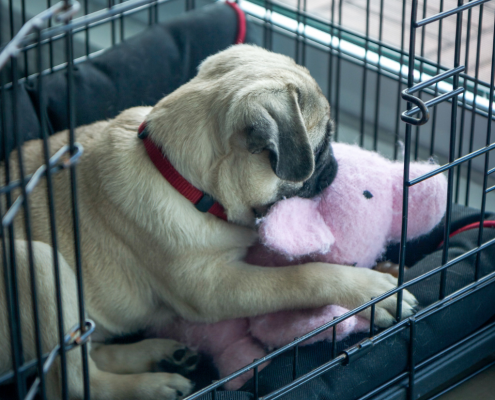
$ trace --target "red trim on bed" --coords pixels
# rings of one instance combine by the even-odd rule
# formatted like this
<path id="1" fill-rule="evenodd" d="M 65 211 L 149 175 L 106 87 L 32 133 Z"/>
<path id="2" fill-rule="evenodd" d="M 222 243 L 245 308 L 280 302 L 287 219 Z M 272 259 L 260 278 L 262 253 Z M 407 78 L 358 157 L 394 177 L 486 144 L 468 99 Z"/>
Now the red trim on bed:
<path id="1" fill-rule="evenodd" d="M 449 237 L 450 238 L 460 233 L 465 231 L 474 229 L 479 228 L 480 224 L 480 222 L 476 222 L 467 225 L 458 229 L 450 234 Z M 483 226 L 483 227 L 488 228 L 495 228 L 495 221 L 491 220 L 484 221 Z M 442 246 L 444 242 L 442 241 L 438 247 Z"/>
<path id="2" fill-rule="evenodd" d="M 238 5 L 238 4 L 228 1 L 227 0 L 227 4 L 232 7 L 235 11 L 237 15 L 238 21 L 238 28 L 236 40 L 234 44 L 240 44 L 244 43 L 246 35 L 246 19 L 245 15 L 243 11 Z"/>

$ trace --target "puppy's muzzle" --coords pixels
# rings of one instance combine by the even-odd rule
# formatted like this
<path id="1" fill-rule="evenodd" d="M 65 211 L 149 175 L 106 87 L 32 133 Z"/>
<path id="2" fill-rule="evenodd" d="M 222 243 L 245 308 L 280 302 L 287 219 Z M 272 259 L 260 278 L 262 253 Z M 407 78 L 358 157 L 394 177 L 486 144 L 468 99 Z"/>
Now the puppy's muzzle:
<path id="1" fill-rule="evenodd" d="M 297 196 L 305 198 L 311 198 L 319 194 L 331 184 L 337 175 L 338 165 L 333 153 L 330 143 L 316 158 L 315 163 L 315 170 L 312 176 L 306 181 L 304 183 L 302 187 L 297 194 Z"/>

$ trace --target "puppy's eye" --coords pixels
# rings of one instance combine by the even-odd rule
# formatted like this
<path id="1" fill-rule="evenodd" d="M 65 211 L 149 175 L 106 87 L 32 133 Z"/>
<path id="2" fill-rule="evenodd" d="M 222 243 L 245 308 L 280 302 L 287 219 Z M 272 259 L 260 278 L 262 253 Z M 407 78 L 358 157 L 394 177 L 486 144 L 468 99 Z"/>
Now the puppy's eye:
<path id="1" fill-rule="evenodd" d="M 371 192 L 367 190 L 366 189 L 363 193 L 364 197 L 367 199 L 371 199 L 373 196 Z"/>

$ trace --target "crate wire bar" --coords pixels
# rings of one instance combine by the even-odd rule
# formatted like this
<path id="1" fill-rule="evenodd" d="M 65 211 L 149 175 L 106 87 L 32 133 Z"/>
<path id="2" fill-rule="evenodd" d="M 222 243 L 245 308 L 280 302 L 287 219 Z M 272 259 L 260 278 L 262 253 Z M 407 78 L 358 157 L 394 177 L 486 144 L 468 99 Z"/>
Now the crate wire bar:
<path id="1" fill-rule="evenodd" d="M 488 0 L 476 0 L 465 4 L 460 0 L 455 8 L 443 12 L 443 0 L 438 14 L 425 18 L 425 10 L 421 20 L 417 21 L 418 0 L 412 0 L 408 51 L 393 49 L 400 54 L 399 90 L 403 81 L 408 87 L 400 93 L 407 102 L 407 110 L 396 119 L 406 122 L 404 150 L 403 221 L 399 263 L 399 287 L 376 298 L 280 348 L 231 375 L 188 397 L 187 400 L 198 399 L 232 379 L 252 369 L 258 370 L 259 365 L 287 351 L 295 352 L 301 343 L 327 329 L 336 330 L 337 324 L 369 307 L 374 308 L 376 303 L 398 292 L 398 301 L 396 316 L 398 323 L 384 332 L 356 345 L 337 356 L 333 352 L 331 360 L 299 378 L 295 374 L 292 382 L 259 399 L 270 400 L 279 398 L 309 381 L 340 365 L 344 365 L 366 354 L 376 344 L 404 330 L 409 329 L 409 370 L 378 388 L 376 394 L 407 376 L 409 380 L 407 398 L 414 399 L 415 371 L 438 358 L 438 354 L 416 366 L 414 361 L 415 325 L 421 320 L 440 310 L 443 304 L 451 304 L 495 281 L 495 272 L 480 279 L 479 266 L 479 253 L 495 243 L 495 239 L 482 244 L 482 227 L 479 231 L 478 247 L 448 262 L 448 243 L 454 182 L 454 168 L 481 155 L 485 154 L 485 172 L 483 180 L 482 215 L 485 211 L 486 203 L 489 151 L 495 148 L 495 143 L 491 144 L 491 123 L 487 124 L 486 146 L 474 152 L 470 149 L 470 153 L 455 160 L 457 109 L 458 105 L 466 107 L 467 97 L 463 96 L 461 102 L 458 97 L 465 91 L 466 82 L 473 81 L 475 86 L 472 111 L 476 112 L 476 93 L 481 82 L 490 90 L 488 99 L 493 100 L 495 57 L 495 34 L 493 38 L 490 84 L 478 80 L 479 62 L 479 51 L 477 57 L 476 75 L 474 79 L 464 73 L 466 67 L 460 65 L 462 13 L 475 7 L 482 7 Z M 442 265 L 415 279 L 404 283 L 404 273 L 408 209 L 408 188 L 442 171 L 448 171 L 448 195 L 444 234 Z M 451 103 L 451 125 L 448 163 L 429 174 L 409 181 L 409 165 L 411 158 L 412 125 L 424 125 L 430 120 L 428 109 L 446 101 Z M 441 47 L 442 19 L 457 14 L 454 68 L 448 69 L 440 65 L 440 49 L 438 55 L 435 75 L 424 81 L 417 82 L 423 74 L 424 64 L 432 62 L 423 58 L 423 50 L 420 57 L 415 57 L 416 30 L 439 20 L 439 43 Z M 401 308 L 402 290 L 437 273 L 442 276 L 439 291 L 439 301 L 405 320 L 401 319 Z M 450 297 L 445 295 L 446 269 L 473 255 L 477 257 L 475 281 Z M 365 99 L 367 70 L 372 69 L 368 60 L 369 26 L 369 1 L 366 5 L 366 24 L 362 95 L 360 118 L 360 146 L 364 144 Z M 298 2 L 296 28 L 292 30 L 296 33 L 296 55 L 299 55 L 299 43 L 302 39 L 303 55 L 307 45 L 317 46 L 315 36 L 308 40 L 306 25 L 301 26 L 301 13 L 306 22 L 310 19 L 319 22 L 317 17 L 308 15 L 306 8 L 302 11 Z M 327 25 L 332 35 L 328 42 L 330 61 L 335 54 L 339 61 L 343 59 L 341 35 L 345 28 L 334 25 L 334 2 L 332 2 L 330 21 Z M 265 27 L 270 26 L 270 32 L 276 31 L 289 36 L 291 29 L 285 23 L 274 24 L 273 5 L 278 5 L 277 11 L 282 11 L 282 5 L 275 1 L 269 2 L 264 0 L 265 11 L 263 16 Z M 339 79 L 336 84 L 336 100 L 332 105 L 337 126 L 336 139 L 338 134 L 339 102 Z M 452 78 L 451 90 L 439 95 L 439 82 Z M 434 93 L 434 98 L 426 102 L 411 94 L 417 92 Z M 489 101 L 486 113 L 489 122 L 493 120 L 493 104 Z M 246 11 L 259 18 L 261 12 L 252 7 L 244 7 Z M 435 124 L 432 124 L 432 137 L 430 153 L 434 152 Z M 405 83 L 403 63 L 407 56 L 408 64 Z M 415 73 L 418 58 L 421 66 L 419 78 Z M 377 148 L 377 133 L 375 127 L 373 149 Z M 341 24 L 342 0 L 339 2 L 339 24 Z M 297 372 L 297 357 L 293 357 L 293 370 Z M 334 46 L 335 28 L 338 32 L 338 45 Z M 397 133 L 394 157 L 396 159 L 399 137 Z M 403 44 L 405 27 L 403 17 L 401 40 Z M 388 47 L 379 42 L 378 50 L 381 57 L 382 48 Z M 376 63 L 374 70 L 381 71 L 381 63 Z M 413 118 L 414 113 L 422 112 L 421 118 Z M 331 78 L 333 62 L 329 62 L 330 70 L 328 74 Z M 329 78 L 328 99 L 332 99 Z M 403 1 L 403 16 L 406 8 L 406 1 Z M 383 21 L 380 14 L 380 33 Z M 461 75 L 463 79 L 463 87 L 459 83 Z M 435 84 L 433 91 L 426 88 Z M 256 386 L 259 373 L 255 373 Z M 361 399 L 371 398 L 370 393 Z M 265 38 L 265 44 L 273 41 Z M 378 89 L 375 97 L 379 99 Z"/>
<path id="2" fill-rule="evenodd" d="M 7 210 L 2 219 L 2 243 L 5 286 L 9 316 L 13 366 L 13 372 L 0 377 L 0 383 L 14 378 L 17 397 L 31 400 L 39 393 L 42 399 L 46 399 L 45 376 L 57 357 L 61 358 L 62 390 L 62 398 L 67 399 L 68 395 L 65 352 L 81 345 L 83 363 L 85 399 L 90 399 L 86 343 L 94 329 L 94 322 L 85 319 L 78 222 L 75 167 L 82 153 L 82 148 L 75 140 L 74 132 L 75 124 L 73 105 L 72 72 L 73 65 L 72 48 L 72 34 L 69 21 L 79 8 L 79 2 L 66 0 L 51 6 L 25 24 L 25 2 L 22 0 L 23 20 L 24 25 L 0 53 L 0 69 L 10 61 L 12 68 L 11 83 L 13 103 L 16 104 L 18 86 L 16 58 L 21 50 L 27 37 L 33 32 L 36 39 L 38 71 L 42 72 L 41 31 L 46 22 L 56 18 L 68 27 L 65 34 L 69 93 L 68 112 L 71 123 L 69 131 L 69 145 L 62 148 L 50 158 L 49 151 L 47 127 L 42 95 L 39 105 L 40 122 L 42 134 L 45 163 L 31 176 L 25 177 L 22 151 L 18 150 L 18 157 L 20 182 L 10 182 L 10 161 L 8 156 L 7 131 L 4 117 L 2 126 L 5 164 L 5 186 L 1 189 L 6 195 Z M 37 304 L 35 271 L 30 223 L 29 194 L 44 175 L 46 176 L 54 266 L 58 320 L 59 344 L 47 354 L 42 354 L 40 335 L 40 322 Z M 71 197 L 73 209 L 74 241 L 79 307 L 79 324 L 72 328 L 68 333 L 64 333 L 62 311 L 62 290 L 58 265 L 57 235 L 56 230 L 52 186 L 52 174 L 68 168 L 71 174 Z M 36 344 L 37 360 L 25 362 L 23 354 L 18 291 L 17 284 L 13 219 L 23 205 L 28 254 Z M 13 106 L 13 132 L 14 147 L 20 149 L 24 141 L 23 134 L 18 128 L 18 110 Z M 28 390 L 26 382 L 27 375 L 34 365 L 37 369 L 37 377 Z M 5 103 L 6 77 L 3 69 L 2 74 L 2 108 Z M 37 73 L 37 86 L 39 93 L 43 93 L 43 73 Z M 13 203 L 11 191 L 20 186 L 21 194 Z M 25 73 L 27 78 L 27 54 L 24 50 Z M 69 153 L 69 159 L 62 162 L 61 157 Z M 8 236 L 9 258 L 6 251 L 7 245 L 6 232 Z M 13 19 L 11 14 L 11 34 L 13 35 Z M 5 117 L 5 108 L 1 112 Z"/>
<path id="3" fill-rule="evenodd" d="M 368 399 L 404 379 L 408 379 L 408 399 L 414 399 L 416 371 L 430 364 L 469 339 L 481 336 L 491 325 L 477 331 L 461 341 L 419 363 L 414 360 L 416 325 L 433 314 L 495 283 L 495 272 L 482 277 L 479 265 L 481 251 L 493 245 L 495 240 L 482 243 L 484 212 L 488 208 L 486 194 L 495 189 L 489 183 L 491 173 L 489 153 L 495 146 L 491 141 L 491 123 L 493 115 L 495 52 L 495 35 L 491 44 L 491 66 L 489 83 L 482 80 L 480 72 L 481 41 L 484 4 L 491 0 L 457 1 L 457 7 L 445 9 L 443 0 L 436 14 L 427 17 L 427 1 L 405 0 L 401 1 L 400 46 L 383 42 L 384 0 L 379 1 L 378 38 L 370 37 L 372 2 L 366 0 L 364 33 L 358 33 L 344 26 L 344 0 L 328 0 L 328 20 L 310 13 L 307 0 L 297 0 L 296 8 L 273 0 L 238 1 L 243 10 L 262 25 L 264 47 L 274 49 L 274 33 L 294 39 L 294 57 L 302 66 L 308 63 L 308 47 L 322 49 L 328 53 L 327 96 L 331 104 L 336 128 L 335 139 L 341 139 L 344 122 L 343 89 L 340 82 L 343 60 L 362 67 L 361 101 L 358 106 L 359 144 L 364 146 L 371 130 L 371 148 L 378 151 L 380 136 L 380 103 L 383 98 L 380 81 L 383 76 L 397 81 L 392 157 L 397 160 L 404 152 L 403 210 L 398 287 L 373 299 L 232 374 L 191 395 L 186 399 L 197 399 L 209 394 L 212 399 L 217 398 L 217 392 L 225 383 L 250 370 L 254 371 L 254 397 L 264 400 L 277 399 L 324 373 L 361 358 L 386 339 L 402 332 L 409 333 L 408 370 L 362 397 Z M 0 377 L 0 383 L 14 379 L 18 398 L 32 399 L 37 394 L 46 399 L 44 376 L 57 357 L 61 358 L 63 399 L 68 397 L 64 353 L 80 346 L 82 352 L 85 399 L 90 399 L 86 343 L 94 329 L 94 322 L 85 319 L 79 229 L 77 210 L 76 166 L 83 149 L 75 140 L 74 130 L 77 124 L 74 107 L 73 70 L 75 65 L 99 54 L 90 50 L 91 29 L 106 24 L 111 24 L 111 46 L 117 43 L 117 24 L 120 42 L 125 41 L 127 25 L 124 21 L 142 10 L 148 10 L 148 26 L 159 22 L 159 6 L 178 0 L 108 0 L 106 7 L 90 13 L 90 0 L 84 0 L 82 16 L 74 17 L 80 4 L 76 1 L 65 0 L 54 5 L 48 0 L 46 10 L 31 20 L 26 21 L 26 3 L 22 0 L 21 6 L 23 26 L 16 35 L 10 0 L 10 43 L 0 51 L 0 69 L 10 61 L 11 77 L 1 70 L 0 114 L 5 115 L 5 91 L 11 88 L 14 99 L 17 95 L 17 83 L 30 79 L 36 80 L 39 93 L 43 92 L 43 77 L 62 69 L 67 69 L 68 87 L 69 144 L 49 158 L 47 120 L 41 100 L 39 106 L 45 164 L 32 175 L 25 176 L 22 165 L 22 150 L 18 152 L 21 180 L 11 182 L 6 134 L 3 138 L 6 182 L 0 190 L 6 197 L 7 210 L 1 210 L 3 231 L 2 237 L 5 289 L 8 304 L 13 366 L 12 371 Z M 404 282 L 408 212 L 407 194 L 410 187 L 434 175 L 447 171 L 449 185 L 442 260 L 442 265 L 417 278 Z M 59 345 L 48 353 L 42 354 L 39 338 L 39 320 L 36 304 L 35 268 L 29 232 L 29 194 L 37 183 L 46 177 L 57 293 Z M 64 169 L 70 169 L 76 268 L 79 306 L 79 323 L 68 334 L 63 331 L 61 292 L 57 262 L 57 239 L 51 181 L 52 175 Z M 37 360 L 25 362 L 23 355 L 17 287 L 13 218 L 20 209 L 25 211 L 31 285 L 37 342 Z M 448 261 L 448 250 L 452 202 L 470 202 L 470 190 L 474 177 L 473 160 L 484 155 L 481 205 L 482 219 L 478 233 L 478 246 L 462 255 Z M 431 123 L 429 154 L 435 154 L 438 106 L 444 102 L 451 104 L 449 145 L 446 163 L 431 173 L 413 180 L 409 180 L 409 161 L 419 159 L 420 126 Z M 440 274 L 439 301 L 427 307 L 408 319 L 402 319 L 401 300 L 403 290 L 436 274 Z M 259 365 L 286 352 L 292 352 L 292 382 L 260 398 L 258 391 Z M 301 375 L 298 365 L 300 344 L 327 329 L 332 329 L 334 338 L 330 360 L 312 371 Z M 369 307 L 373 310 L 368 338 L 338 355 L 335 338 L 338 324 Z M 476 257 L 475 281 L 455 293 L 446 296 L 445 287 L 447 269 L 472 256 Z M 396 313 L 397 322 L 393 327 L 377 333 L 373 327 L 375 304 L 397 293 L 399 300 Z M 447 67 L 441 63 L 443 20 L 448 17 L 456 19 L 454 66 Z M 426 56 L 425 41 L 426 26 L 438 22 L 437 60 L 433 61 Z M 470 72 L 469 42 L 474 8 L 479 11 L 474 78 Z M 485 146 L 475 150 L 475 115 L 488 118 Z M 368 78 L 376 72 L 372 129 L 368 129 Z M 65 64 L 54 64 L 54 43 L 65 40 Z M 74 58 L 73 40 L 76 33 L 84 33 L 84 56 Z M 471 112 L 467 155 L 462 153 L 466 110 Z M 17 128 L 18 114 L 14 107 L 13 114 L 15 148 L 23 144 L 23 135 Z M 465 64 L 461 66 L 463 13 L 467 13 Z M 28 73 L 28 54 L 36 50 L 37 73 Z M 42 70 L 42 46 L 49 46 L 49 69 Z M 38 377 L 28 389 L 25 379 L 34 367 Z M 466 165 L 465 196 L 461 196 L 461 174 Z M 184 12 L 196 8 L 196 0 L 185 0 Z M 417 29 L 421 29 L 421 49 L 416 56 Z M 24 69 L 23 77 L 18 76 L 18 58 L 20 54 Z M 14 202 L 11 191 L 21 188 L 21 195 Z M 359 44 L 364 51 L 356 56 L 355 47 Z M 69 161 L 61 162 L 63 154 L 69 154 Z M 6 132 L 5 118 L 2 118 L 2 131 Z M 56 16 L 64 23 L 51 23 Z M 460 124 L 456 116 L 461 106 Z M 420 3 L 422 17 L 418 17 Z"/>

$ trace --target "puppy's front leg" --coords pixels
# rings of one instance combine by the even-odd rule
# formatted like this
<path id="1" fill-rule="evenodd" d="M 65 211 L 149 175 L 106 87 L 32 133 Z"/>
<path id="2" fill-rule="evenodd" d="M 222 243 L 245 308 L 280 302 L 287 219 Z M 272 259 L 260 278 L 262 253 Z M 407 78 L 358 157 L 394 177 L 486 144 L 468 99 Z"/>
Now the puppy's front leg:
<path id="1" fill-rule="evenodd" d="M 302 265 L 272 268 L 255 266 L 241 262 L 236 263 L 202 266 L 188 275 L 188 288 L 183 287 L 176 294 L 182 297 L 182 309 L 178 311 L 187 318 L 204 321 L 215 321 L 232 318 L 253 316 L 281 310 L 311 308 L 331 304 L 336 304 L 352 309 L 396 287 L 398 281 L 391 275 L 367 269 L 320 263 L 310 263 Z M 390 326 L 394 321 L 397 298 L 395 294 L 376 305 L 375 323 L 382 327 Z M 404 318 L 413 315 L 413 308 L 418 303 L 413 295 L 404 290 L 402 308 Z M 367 309 L 360 314 L 368 318 L 371 310 Z"/>
<path id="2" fill-rule="evenodd" d="M 199 360 L 197 353 L 189 349 L 184 345 L 173 340 L 163 339 L 148 339 L 130 344 L 118 344 L 106 345 L 98 343 L 92 343 L 91 356 L 100 370 L 120 374 L 135 374 L 149 372 L 177 372 L 181 374 L 186 374 L 194 370 Z"/>
<path id="3" fill-rule="evenodd" d="M 97 400 L 153 400 L 157 399 L 174 400 L 179 400 L 191 393 L 193 385 L 189 380 L 178 374 L 174 373 L 144 373 L 124 375 L 111 373 L 99 370 L 92 359 L 89 359 L 89 369 L 91 389 L 91 398 Z M 82 399 L 82 392 L 70 398 Z"/>

